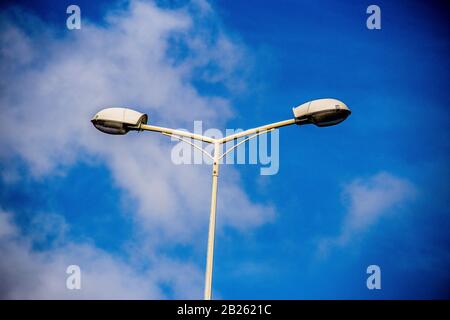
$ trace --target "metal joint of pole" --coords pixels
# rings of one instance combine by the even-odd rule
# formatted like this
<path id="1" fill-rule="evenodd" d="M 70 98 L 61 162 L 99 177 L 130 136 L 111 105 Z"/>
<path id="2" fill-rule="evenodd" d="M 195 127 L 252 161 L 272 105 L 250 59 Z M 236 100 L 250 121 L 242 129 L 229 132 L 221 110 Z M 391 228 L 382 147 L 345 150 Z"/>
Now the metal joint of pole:
<path id="1" fill-rule="evenodd" d="M 219 163 L 221 158 L 219 152 L 220 143 L 216 142 L 215 145 L 214 149 L 213 162 L 213 168 L 212 175 L 214 176 L 218 176 L 219 174 Z"/>

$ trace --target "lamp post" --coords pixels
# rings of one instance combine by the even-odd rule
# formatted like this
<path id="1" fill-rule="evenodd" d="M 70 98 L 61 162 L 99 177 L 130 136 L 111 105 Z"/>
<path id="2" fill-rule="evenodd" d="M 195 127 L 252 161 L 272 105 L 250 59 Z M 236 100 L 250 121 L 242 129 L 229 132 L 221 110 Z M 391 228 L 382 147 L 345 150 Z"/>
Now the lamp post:
<path id="1" fill-rule="evenodd" d="M 205 279 L 204 300 L 211 300 L 215 230 L 217 195 L 219 168 L 220 160 L 227 154 L 236 148 L 241 144 L 249 140 L 278 128 L 295 124 L 299 125 L 314 124 L 320 127 L 335 125 L 345 120 L 351 113 L 350 109 L 342 102 L 338 100 L 328 98 L 315 100 L 308 102 L 293 108 L 294 118 L 265 125 L 234 134 L 218 139 L 179 130 L 157 126 L 147 124 L 148 120 L 148 115 L 126 108 L 110 108 L 104 109 L 97 113 L 91 121 L 96 128 L 105 133 L 117 135 L 123 135 L 132 130 L 139 131 L 144 130 L 158 132 L 171 137 L 174 137 L 197 148 L 213 160 L 212 171 L 212 188 L 206 264 Z M 193 139 L 214 145 L 213 155 L 185 138 Z M 221 154 L 220 153 L 220 145 L 243 137 L 247 137 L 242 141 L 237 143 Z"/>

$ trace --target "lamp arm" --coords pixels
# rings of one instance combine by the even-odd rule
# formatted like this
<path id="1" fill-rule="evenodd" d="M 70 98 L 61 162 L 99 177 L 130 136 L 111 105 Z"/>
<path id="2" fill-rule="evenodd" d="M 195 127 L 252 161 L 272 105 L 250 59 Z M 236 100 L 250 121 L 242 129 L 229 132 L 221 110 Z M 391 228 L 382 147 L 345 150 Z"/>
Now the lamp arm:
<path id="1" fill-rule="evenodd" d="M 247 141 L 252 139 L 260 135 L 268 133 L 273 131 L 276 128 L 272 128 L 272 129 L 261 131 L 253 135 L 252 135 L 226 150 L 219 158 L 219 160 L 223 158 L 227 154 L 238 147 L 239 146 Z"/>
<path id="2" fill-rule="evenodd" d="M 138 130 L 142 130 L 158 132 L 164 134 L 190 138 L 196 140 L 205 142 L 210 143 L 214 143 L 216 140 L 212 138 L 205 136 L 200 135 L 185 131 L 162 127 L 152 125 L 144 124 L 140 124 L 138 128 Z"/>
<path id="3" fill-rule="evenodd" d="M 213 144 L 216 143 L 222 144 L 227 142 L 233 140 L 243 137 L 248 136 L 262 132 L 270 131 L 270 130 L 294 124 L 300 124 L 300 121 L 294 118 L 265 125 L 258 127 L 234 134 L 225 137 L 220 139 L 216 139 L 209 137 L 180 130 L 157 126 L 145 124 L 140 124 L 133 129 L 138 130 L 143 130 L 157 132 L 164 134 L 169 135 L 184 137 L 196 140 Z"/>
<path id="4" fill-rule="evenodd" d="M 286 120 L 273 123 L 265 125 L 234 134 L 230 135 L 218 140 L 219 143 L 225 143 L 229 141 L 237 139 L 245 136 L 249 136 L 256 133 L 270 131 L 268 130 L 275 129 L 281 127 L 290 125 L 295 124 L 298 122 L 296 119 L 288 119 L 290 120 Z"/>
<path id="5" fill-rule="evenodd" d="M 162 134 L 168 136 L 173 137 L 179 140 L 188 144 L 189 144 L 195 148 L 199 150 L 209 157 L 213 160 L 214 160 L 213 156 L 210 155 L 207 151 L 188 140 L 176 135 L 167 133 L 166 132 L 162 132 Z"/>

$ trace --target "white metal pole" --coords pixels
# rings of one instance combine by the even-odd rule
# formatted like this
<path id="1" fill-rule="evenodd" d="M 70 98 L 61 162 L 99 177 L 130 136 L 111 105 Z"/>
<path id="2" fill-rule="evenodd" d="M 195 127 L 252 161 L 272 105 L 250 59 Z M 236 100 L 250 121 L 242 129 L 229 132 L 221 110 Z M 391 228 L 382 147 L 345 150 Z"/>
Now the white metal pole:
<path id="1" fill-rule="evenodd" d="M 208 237 L 207 252 L 206 270 L 205 275 L 205 279 L 204 300 L 211 300 L 212 290 L 212 278 L 213 268 L 214 252 L 215 230 L 216 209 L 217 203 L 216 204 L 217 196 L 218 181 L 219 167 L 219 151 L 220 143 L 215 141 L 214 146 L 214 155 L 213 159 L 212 180 L 211 206 L 210 211 L 210 216 Z"/>
<path id="2" fill-rule="evenodd" d="M 212 281 L 213 269 L 214 251 L 216 215 L 219 166 L 219 162 L 221 158 L 220 151 L 220 145 L 225 143 L 242 137 L 249 136 L 249 138 L 237 144 L 222 155 L 223 156 L 227 153 L 246 141 L 255 137 L 263 133 L 267 133 L 272 130 L 281 127 L 291 125 L 298 122 L 295 118 L 265 125 L 228 136 L 220 139 L 216 139 L 192 133 L 174 129 L 150 125 L 144 124 L 140 124 L 134 129 L 159 132 L 169 136 L 175 136 L 182 141 L 191 144 L 199 150 L 199 147 L 180 137 L 184 137 L 209 143 L 214 144 L 213 166 L 212 173 L 212 187 L 210 215 L 207 250 L 204 297 L 205 300 L 211 300 L 212 292 Z"/>

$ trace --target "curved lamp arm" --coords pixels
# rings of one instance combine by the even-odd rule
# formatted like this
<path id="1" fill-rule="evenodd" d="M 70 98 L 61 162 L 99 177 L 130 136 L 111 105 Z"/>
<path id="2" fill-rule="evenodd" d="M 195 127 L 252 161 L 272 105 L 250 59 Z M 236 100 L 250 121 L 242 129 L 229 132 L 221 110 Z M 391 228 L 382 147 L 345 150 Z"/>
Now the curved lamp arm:
<path id="1" fill-rule="evenodd" d="M 214 160 L 213 156 L 210 155 L 207 151 L 188 140 L 173 134 L 165 133 L 167 132 L 162 132 L 163 135 L 169 136 L 177 139 L 188 144 L 189 144 L 195 148 L 199 150 L 209 157 L 213 160 Z"/>
<path id="2" fill-rule="evenodd" d="M 253 135 L 252 135 L 245 139 L 235 145 L 231 147 L 222 154 L 219 158 L 219 160 L 223 158 L 227 154 L 235 149 L 240 145 L 246 142 L 247 141 L 252 139 L 260 135 L 268 133 L 273 131 L 276 128 L 272 128 L 272 129 L 261 131 Z"/>
<path id="3" fill-rule="evenodd" d="M 180 130 L 157 126 L 145 124 L 140 124 L 134 128 L 137 130 L 142 130 L 158 132 L 166 135 L 190 138 L 196 140 L 213 144 L 223 144 L 232 140 L 247 136 L 252 136 L 252 137 L 243 141 L 246 141 L 254 137 L 251 135 L 257 135 L 271 131 L 274 129 L 295 124 L 301 124 L 297 119 L 290 119 L 288 120 L 280 121 L 244 131 L 224 137 L 225 138 L 216 139 L 209 137 Z"/>

